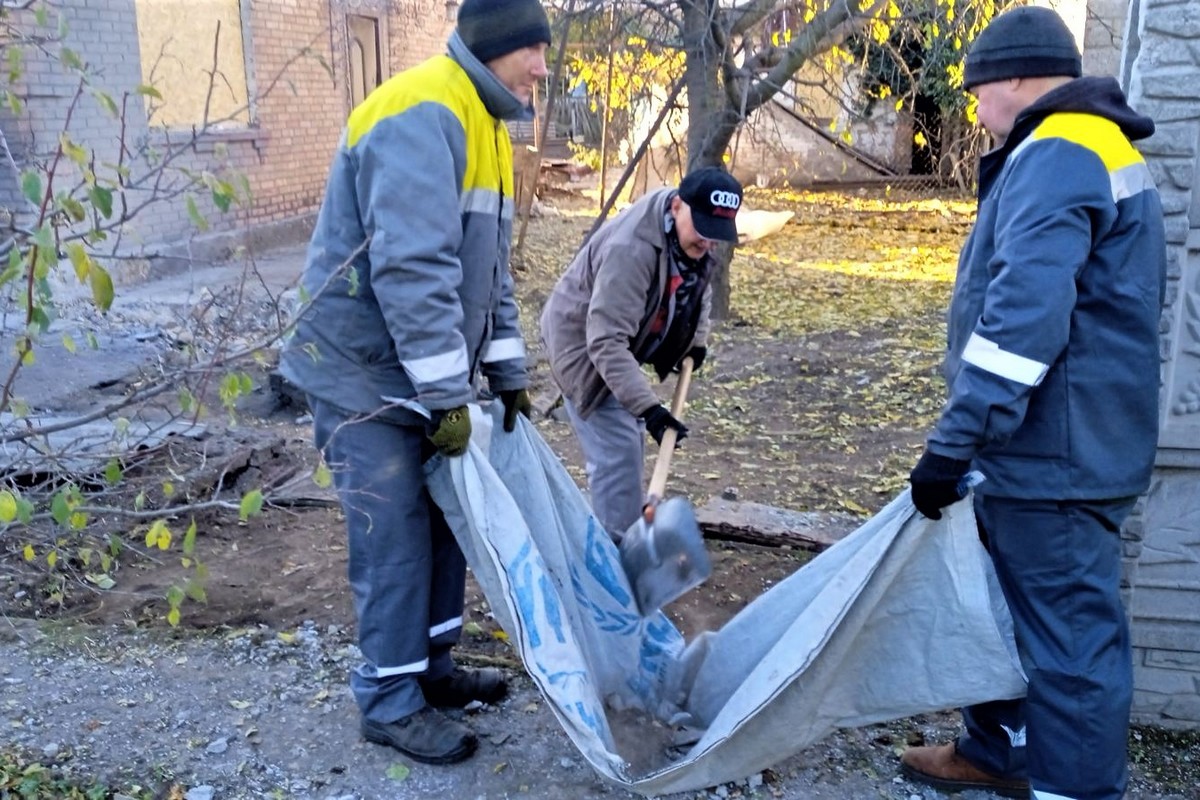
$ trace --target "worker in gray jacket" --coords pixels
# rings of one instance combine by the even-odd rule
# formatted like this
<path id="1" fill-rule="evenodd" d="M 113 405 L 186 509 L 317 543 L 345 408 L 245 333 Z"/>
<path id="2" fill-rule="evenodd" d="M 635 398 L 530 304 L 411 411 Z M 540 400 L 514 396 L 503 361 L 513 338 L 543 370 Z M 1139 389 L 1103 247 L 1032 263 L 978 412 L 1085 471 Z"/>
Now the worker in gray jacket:
<path id="1" fill-rule="evenodd" d="M 984 703 L 963 710 L 965 731 L 955 743 L 908 749 L 901 758 L 906 775 L 946 791 L 985 789 L 1010 796 L 1066 800 L 1120 800 L 1127 782 L 1126 747 L 1132 692 L 1132 655 L 1121 594 L 1121 525 L 1149 483 L 1156 450 L 1160 372 L 1159 334 L 1166 266 L 1163 212 L 1149 169 L 1131 142 L 1153 134 L 1153 121 L 1130 109 L 1115 79 L 1081 77 L 1081 60 L 1070 32 L 1059 16 L 1045 7 L 1021 7 L 996 17 L 973 44 L 965 62 L 964 85 L 978 100 L 977 115 L 998 144 L 980 164 L 978 219 L 962 251 L 948 321 L 947 380 L 950 396 L 911 476 L 912 499 L 919 512 L 933 519 L 959 498 L 959 482 L 973 468 L 987 479 L 975 489 L 975 514 L 1013 617 L 1016 645 L 1028 680 L 1027 698 Z"/>
<path id="2" fill-rule="evenodd" d="M 507 691 L 502 673 L 494 669 L 469 671 L 454 667 L 450 652 L 462 629 L 466 561 L 424 484 L 423 462 L 436 451 L 453 458 L 467 450 L 471 429 L 468 408 L 480 372 L 505 406 L 504 428 L 513 431 L 517 414 L 529 411 L 525 354 L 509 268 L 514 185 L 511 142 L 503 120 L 530 119 L 533 85 L 546 76 L 545 53 L 551 30 L 539 0 L 464 0 L 446 53 L 388 79 L 352 111 L 331 166 L 327 189 L 307 255 L 302 287 L 311 301 L 281 359 L 281 372 L 308 394 L 314 417 L 315 441 L 332 473 L 346 519 L 349 537 L 349 574 L 364 662 L 350 676 L 364 737 L 427 763 L 450 763 L 470 756 L 477 740 L 467 725 L 436 710 L 499 700 Z"/>
<path id="3" fill-rule="evenodd" d="M 716 242 L 737 242 L 735 217 L 742 200 L 742 186 L 724 169 L 706 166 L 687 175 L 678 187 L 650 192 L 600 228 L 575 257 L 547 300 L 541 318 L 541 340 L 585 459 L 592 507 L 598 522 L 617 540 L 639 516 L 643 503 L 644 430 L 660 443 L 667 428 L 674 428 L 681 441 L 688 429 L 660 402 L 641 366 L 648 363 L 662 380 L 688 355 L 698 370 L 706 355 L 711 299 L 712 248 Z"/>

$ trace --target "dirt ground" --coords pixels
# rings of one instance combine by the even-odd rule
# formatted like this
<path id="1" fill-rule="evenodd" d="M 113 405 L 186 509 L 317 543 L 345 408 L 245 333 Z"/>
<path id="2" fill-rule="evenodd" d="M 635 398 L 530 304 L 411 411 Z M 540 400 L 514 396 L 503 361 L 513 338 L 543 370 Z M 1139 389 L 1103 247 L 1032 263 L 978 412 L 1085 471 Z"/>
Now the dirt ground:
<path id="1" fill-rule="evenodd" d="M 971 220 L 959 207 L 937 206 L 871 212 L 852 205 L 833 219 L 823 205 L 765 194 L 750 197 L 762 208 L 790 207 L 800 212 L 781 237 L 743 247 L 733 265 L 733 313 L 716 329 L 708 359 L 694 380 L 685 418 L 692 432 L 673 460 L 668 493 L 686 495 L 697 506 L 718 495 L 799 511 L 827 511 L 832 527 L 846 532 L 887 503 L 902 487 L 941 400 L 936 368 L 954 249 Z M 353 627 L 353 612 L 346 582 L 346 545 L 341 511 L 327 504 L 274 501 L 268 491 L 264 513 L 239 521 L 236 511 L 210 510 L 197 513 L 196 557 L 207 568 L 203 602 L 184 601 L 180 627 L 200 632 L 219 632 L 261 625 L 272 631 Z M 311 474 L 316 466 L 306 411 L 272 390 L 270 358 L 250 370 L 255 387 L 231 420 L 211 419 L 205 439 L 175 441 L 141 466 L 153 502 L 168 506 L 173 500 L 153 493 L 166 467 L 172 472 L 174 497 L 199 496 L 219 483 L 235 497 L 249 489 Z M 164 630 L 168 588 L 185 583 L 189 574 L 176 554 L 135 548 L 141 556 L 121 558 L 114 587 L 105 591 L 80 581 L 67 591 L 21 561 L 17 546 L 9 546 L 0 578 L 9 614 L 147 631 Z M 792 573 L 813 555 L 805 550 L 710 540 L 713 576 L 666 611 L 686 636 L 717 628 L 763 591 Z M 530 224 L 527 244 L 517 259 L 517 285 L 529 344 L 537 343 L 537 315 L 546 294 L 591 221 L 578 199 L 561 198 Z M 906 259 L 920 240 L 936 274 L 919 277 L 864 277 L 833 269 L 795 267 L 828 246 L 830 229 L 874 241 L 881 258 Z M 474 582 L 469 583 L 462 650 L 465 656 L 517 668 L 516 656 L 501 634 Z M 582 486 L 584 469 L 569 426 L 551 414 L 535 418 L 537 428 Z M 916 721 L 891 729 L 881 747 L 892 760 L 898 746 L 954 724 L 947 719 Z M 555 392 L 535 345 L 530 390 L 544 407 Z M 111 529 L 136 543 L 140 531 L 110 519 Z M 140 471 L 131 468 L 125 475 L 136 486 Z M 100 391 L 118 393 L 129 387 L 115 384 Z M 658 387 L 666 401 L 671 381 Z"/>

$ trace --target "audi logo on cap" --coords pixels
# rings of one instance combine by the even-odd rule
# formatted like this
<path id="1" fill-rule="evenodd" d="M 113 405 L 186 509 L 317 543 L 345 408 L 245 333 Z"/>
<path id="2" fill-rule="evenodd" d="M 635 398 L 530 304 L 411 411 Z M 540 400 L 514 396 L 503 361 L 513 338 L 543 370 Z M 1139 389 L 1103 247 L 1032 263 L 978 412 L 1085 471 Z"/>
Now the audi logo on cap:
<path id="1" fill-rule="evenodd" d="M 741 199 L 736 192 L 720 190 L 713 190 L 710 195 L 710 201 L 714 207 L 722 207 L 735 210 L 739 208 Z"/>

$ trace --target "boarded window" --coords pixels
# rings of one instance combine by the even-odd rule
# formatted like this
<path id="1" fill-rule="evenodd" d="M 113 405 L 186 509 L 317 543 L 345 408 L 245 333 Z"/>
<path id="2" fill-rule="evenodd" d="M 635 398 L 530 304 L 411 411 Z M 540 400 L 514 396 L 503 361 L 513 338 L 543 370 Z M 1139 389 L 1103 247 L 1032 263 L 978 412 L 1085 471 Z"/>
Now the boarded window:
<path id="1" fill-rule="evenodd" d="M 162 96 L 161 100 L 147 98 L 151 125 L 169 127 L 188 127 L 206 122 L 217 127 L 245 127 L 250 121 L 240 0 L 136 0 L 136 8 L 143 82 L 154 86 Z M 214 44 L 216 44 L 216 74 L 210 79 L 214 61 Z"/>

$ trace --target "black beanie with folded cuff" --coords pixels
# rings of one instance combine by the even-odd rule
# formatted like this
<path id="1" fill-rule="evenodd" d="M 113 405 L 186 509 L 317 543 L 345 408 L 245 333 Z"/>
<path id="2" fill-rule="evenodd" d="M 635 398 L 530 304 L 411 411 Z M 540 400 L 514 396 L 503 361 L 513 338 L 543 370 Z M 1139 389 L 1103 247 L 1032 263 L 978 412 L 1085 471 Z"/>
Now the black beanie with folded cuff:
<path id="1" fill-rule="evenodd" d="M 551 32 L 548 18 L 540 0 L 465 0 L 458 11 L 457 20 L 457 31 L 464 44 L 479 61 L 485 63 L 519 49 L 541 43 L 550 44 Z"/>
<path id="2" fill-rule="evenodd" d="M 1027 6 L 1009 10 L 996 17 L 974 41 L 964 63 L 963 89 L 968 90 L 978 85 L 1013 78 L 1059 76 L 1076 78 L 1082 75 L 1081 57 L 1072 34 L 1060 16 L 1050 8 Z"/>

